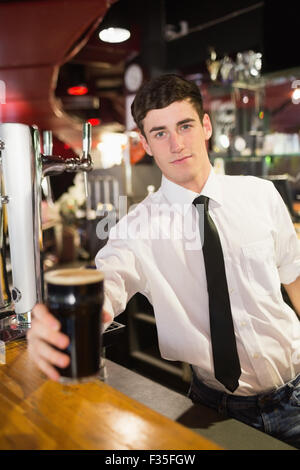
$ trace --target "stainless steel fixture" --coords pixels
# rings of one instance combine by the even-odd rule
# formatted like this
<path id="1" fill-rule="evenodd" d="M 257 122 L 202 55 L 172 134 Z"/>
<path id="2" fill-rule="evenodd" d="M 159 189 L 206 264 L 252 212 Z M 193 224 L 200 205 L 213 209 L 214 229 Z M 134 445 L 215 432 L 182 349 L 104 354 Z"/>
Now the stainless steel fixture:
<path id="1" fill-rule="evenodd" d="M 40 137 L 39 130 L 35 127 L 17 123 L 5 123 L 0 125 L 1 181 L 0 193 L 1 197 L 0 214 L 0 308 L 0 328 L 8 328 L 12 323 L 16 329 L 25 330 L 31 326 L 31 312 L 35 304 L 43 301 L 42 231 L 41 210 L 41 185 L 42 179 L 65 171 L 72 172 L 82 171 L 86 172 L 92 170 L 92 163 L 90 155 L 91 141 L 91 124 L 85 123 L 83 127 L 83 153 L 81 158 L 64 159 L 60 156 L 52 156 L 52 133 L 46 130 L 43 135 L 43 154 L 40 148 Z M 8 228 L 8 234 L 12 275 L 12 292 L 9 292 L 6 261 L 7 235 Z"/>

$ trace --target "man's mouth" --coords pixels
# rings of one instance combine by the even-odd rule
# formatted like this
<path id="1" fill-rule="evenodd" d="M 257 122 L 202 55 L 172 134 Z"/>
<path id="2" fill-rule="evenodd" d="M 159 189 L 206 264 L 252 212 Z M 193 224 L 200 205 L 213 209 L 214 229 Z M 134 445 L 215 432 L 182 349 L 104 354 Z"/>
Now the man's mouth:
<path id="1" fill-rule="evenodd" d="M 178 164 L 182 163 L 188 159 L 192 157 L 192 155 L 190 155 L 183 157 L 172 161 L 171 163 L 174 164 Z"/>

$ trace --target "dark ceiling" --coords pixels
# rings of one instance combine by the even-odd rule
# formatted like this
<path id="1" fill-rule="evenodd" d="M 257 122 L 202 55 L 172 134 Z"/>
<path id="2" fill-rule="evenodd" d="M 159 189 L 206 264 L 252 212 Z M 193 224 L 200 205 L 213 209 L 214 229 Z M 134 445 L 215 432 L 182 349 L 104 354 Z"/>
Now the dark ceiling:
<path id="1" fill-rule="evenodd" d="M 185 0 L 183 9 L 182 0 L 120 0 L 111 7 L 103 21 L 108 17 L 122 17 L 129 25 L 132 34 L 129 40 L 120 44 L 106 44 L 99 40 L 98 33 L 99 28 L 94 32 L 87 43 L 71 61 L 63 66 L 60 70 L 56 95 L 61 98 L 65 109 L 71 113 L 75 113 L 83 118 L 99 115 L 103 123 L 114 121 L 124 123 L 125 115 L 123 76 L 125 67 L 132 61 L 138 62 L 143 66 L 145 75 L 149 76 L 155 73 L 173 71 L 181 73 L 202 72 L 206 77 L 207 73 L 205 65 L 209 52 L 209 46 L 214 46 L 220 55 L 233 54 L 241 50 L 254 49 L 261 50 L 261 28 L 263 3 L 254 0 L 221 2 L 214 0 L 207 1 Z M 86 82 L 92 96 L 99 98 L 101 108 L 97 109 L 97 100 L 69 98 L 66 94 L 67 87 L 76 82 Z M 182 20 L 187 22 L 189 33 L 174 40 L 166 41 L 165 32 L 168 24 L 178 34 Z M 75 108 L 78 101 L 78 109 Z"/>
<path id="2" fill-rule="evenodd" d="M 75 113 L 82 118 L 97 117 L 101 119 L 102 124 L 113 122 L 125 123 L 125 91 L 123 82 L 124 70 L 132 61 L 142 65 L 146 77 L 163 72 L 175 72 L 187 75 L 201 74 L 202 85 L 211 83 L 206 64 L 210 47 L 214 47 L 220 59 L 227 53 L 234 59 L 237 52 L 251 50 L 264 53 L 263 72 L 267 73 L 298 66 L 298 58 L 292 48 L 284 46 L 292 44 L 297 30 L 291 11 L 287 7 L 283 12 L 274 2 L 251 0 L 234 0 L 223 2 L 212 0 L 183 0 L 119 0 L 109 10 L 103 20 L 122 17 L 129 26 L 132 34 L 129 40 L 121 44 L 110 45 L 98 40 L 99 27 L 93 34 L 87 43 L 72 60 L 61 68 L 56 93 L 61 99 L 66 110 L 71 113 Z M 287 80 L 285 85 L 279 82 L 278 87 L 267 89 L 266 103 L 274 113 L 274 123 L 283 129 L 294 130 L 299 128 L 300 123 L 298 110 L 290 104 L 290 84 Z M 94 109 L 91 102 L 82 98 L 82 109 L 77 98 L 78 107 L 76 110 L 76 100 L 66 96 L 66 87 L 79 77 L 88 84 L 91 95 L 99 100 L 94 101 Z M 289 24 L 289 34 L 280 35 L 280 45 L 274 33 L 280 26 L 282 33 L 284 24 Z M 180 23 L 186 22 L 187 34 L 180 34 Z M 175 33 L 173 38 L 166 38 L 166 30 L 171 30 Z M 283 110 L 279 116 L 275 116 L 278 110 Z"/>
<path id="3" fill-rule="evenodd" d="M 81 121 L 93 117 L 100 118 L 102 124 L 117 123 L 125 125 L 125 104 L 124 71 L 131 62 L 136 62 L 143 66 L 145 78 L 162 72 L 176 72 L 186 75 L 200 74 L 203 87 L 211 85 L 205 62 L 209 54 L 209 47 L 213 46 L 221 59 L 227 53 L 234 59 L 237 52 L 251 49 L 264 53 L 264 73 L 270 73 L 300 65 L 295 49 L 297 42 L 297 15 L 293 14 L 290 0 L 286 0 L 284 10 L 278 1 L 233 0 L 224 2 L 213 0 L 103 0 L 24 0 L 20 1 L 0 1 L 0 79 L 6 83 L 7 93 L 6 105 L 2 107 L 2 120 L 36 124 L 43 129 L 51 129 L 62 140 L 72 145 L 78 138 Z M 100 24 L 119 12 L 128 23 L 132 32 L 130 40 L 120 44 L 107 44 L 100 41 L 98 35 Z M 295 107 L 290 109 L 290 83 L 284 85 L 280 81 L 270 92 L 269 106 L 276 110 L 282 109 L 292 122 L 292 129 L 299 129 L 300 119 Z M 77 82 L 85 82 L 89 89 L 89 94 L 81 97 L 69 97 L 66 89 Z M 186 21 L 188 32 L 180 35 L 181 21 Z M 173 38 L 167 40 L 165 34 L 167 29 L 173 31 Z M 281 35 L 284 26 L 288 24 L 288 31 Z M 286 116 L 281 121 L 286 125 Z"/>

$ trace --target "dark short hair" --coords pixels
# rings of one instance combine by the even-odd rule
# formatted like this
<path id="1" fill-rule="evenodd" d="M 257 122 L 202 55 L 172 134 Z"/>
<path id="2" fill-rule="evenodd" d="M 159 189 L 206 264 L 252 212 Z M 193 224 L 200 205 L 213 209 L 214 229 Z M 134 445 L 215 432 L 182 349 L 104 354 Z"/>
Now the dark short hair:
<path id="1" fill-rule="evenodd" d="M 149 111 L 155 109 L 160 109 L 168 106 L 176 101 L 188 100 L 193 105 L 199 116 L 201 123 L 204 115 L 202 97 L 198 86 L 194 83 L 174 74 L 165 74 L 147 81 L 139 89 L 131 106 L 132 115 L 140 131 L 144 134 L 143 121 Z"/>

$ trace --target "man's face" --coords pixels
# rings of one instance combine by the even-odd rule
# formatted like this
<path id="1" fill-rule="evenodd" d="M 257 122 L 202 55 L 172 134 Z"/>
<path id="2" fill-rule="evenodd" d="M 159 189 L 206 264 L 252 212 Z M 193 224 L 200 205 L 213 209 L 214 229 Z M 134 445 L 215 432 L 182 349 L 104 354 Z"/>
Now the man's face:
<path id="1" fill-rule="evenodd" d="M 161 109 L 156 109 L 149 111 L 143 121 L 145 137 L 141 135 L 141 141 L 146 152 L 150 155 L 154 157 L 156 163 L 166 178 L 186 188 L 198 192 L 203 185 L 203 179 L 206 180 L 210 169 L 210 164 L 206 148 L 206 141 L 211 137 L 212 131 L 210 120 L 207 114 L 204 115 L 202 124 L 197 112 L 191 103 L 187 100 L 173 102 L 171 105 Z"/>

